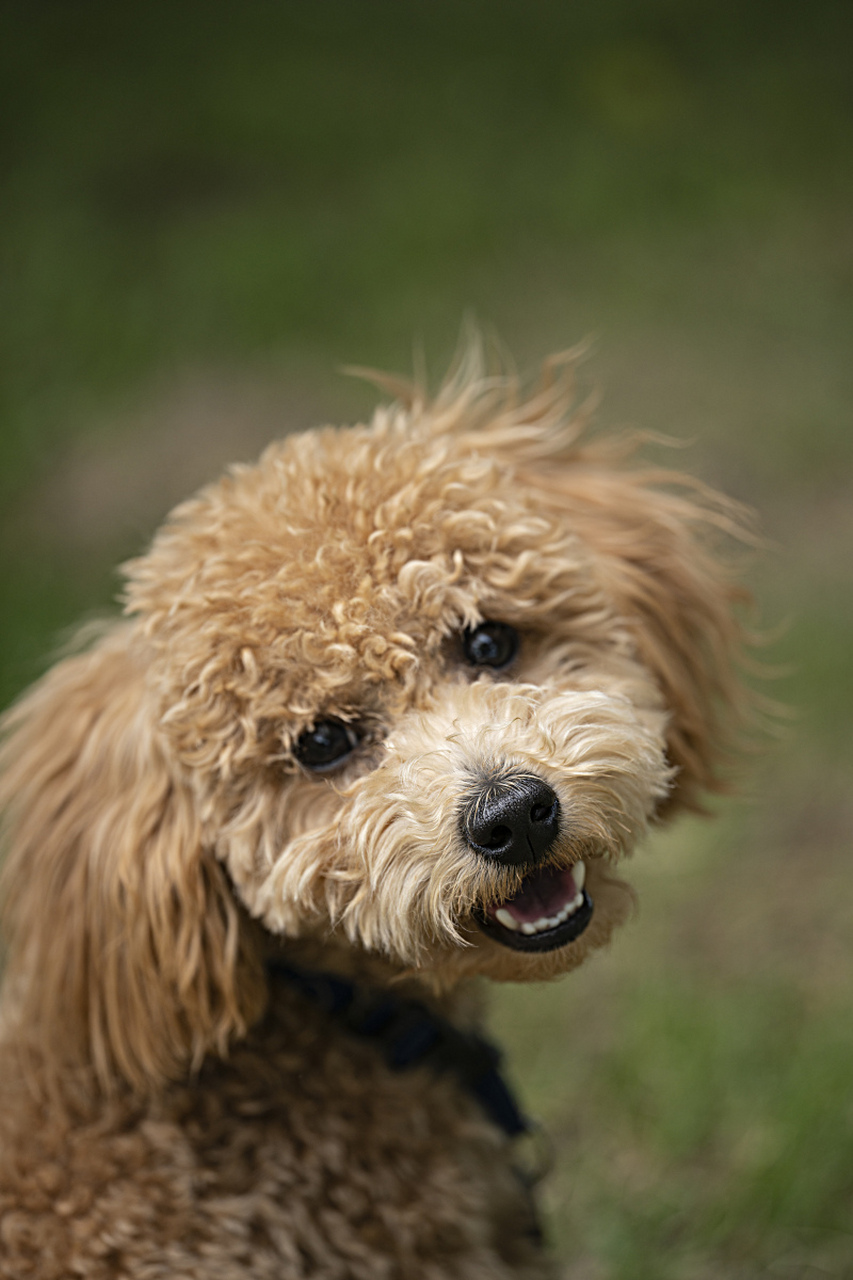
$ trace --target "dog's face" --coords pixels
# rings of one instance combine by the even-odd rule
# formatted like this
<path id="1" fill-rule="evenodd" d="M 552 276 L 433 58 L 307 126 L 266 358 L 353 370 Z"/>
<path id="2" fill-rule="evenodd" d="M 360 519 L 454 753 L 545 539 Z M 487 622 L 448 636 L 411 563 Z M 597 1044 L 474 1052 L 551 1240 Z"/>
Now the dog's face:
<path id="1" fill-rule="evenodd" d="M 232 982 L 230 1015 L 213 1007 L 228 964 L 204 958 L 223 947 L 236 965 L 235 916 L 221 900 L 231 892 L 270 935 L 335 954 L 366 954 L 442 988 L 471 973 L 526 981 L 564 972 L 606 939 L 630 909 L 630 891 L 612 872 L 655 816 L 710 784 L 719 737 L 716 706 L 732 699 L 731 659 L 737 636 L 726 577 L 694 535 L 709 511 L 581 443 L 556 389 L 520 406 L 479 384 L 464 383 L 426 407 L 380 411 L 369 426 L 293 436 L 178 509 L 145 556 L 128 567 L 128 622 L 103 648 L 113 654 L 112 694 L 79 693 L 78 702 L 130 706 L 103 735 L 102 755 L 123 780 L 134 832 L 103 865 L 117 913 L 144 900 L 149 918 L 134 922 L 150 966 L 194 991 L 219 1029 L 240 1021 Z M 187 994 L 174 1016 L 174 1038 L 189 1017 Z M 169 955 L 171 934 L 181 939 L 181 963 Z"/>

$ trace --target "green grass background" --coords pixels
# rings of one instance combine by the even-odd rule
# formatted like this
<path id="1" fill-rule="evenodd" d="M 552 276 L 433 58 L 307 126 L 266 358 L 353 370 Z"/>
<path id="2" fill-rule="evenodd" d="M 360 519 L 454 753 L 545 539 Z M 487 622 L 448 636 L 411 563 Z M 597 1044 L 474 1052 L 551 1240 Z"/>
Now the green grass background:
<path id="1" fill-rule="evenodd" d="M 693 442 L 675 459 L 758 508 L 772 545 L 749 572 L 764 620 L 785 626 L 768 655 L 784 669 L 773 692 L 795 710 L 788 736 L 743 770 L 742 797 L 717 805 L 717 821 L 684 820 L 641 850 L 631 871 L 642 907 L 610 951 L 559 986 L 501 991 L 495 1017 L 524 1097 L 554 1134 L 558 1163 L 547 1194 L 550 1229 L 570 1276 L 583 1280 L 853 1276 L 853 914 L 850 865 L 853 522 L 850 421 L 853 380 L 853 25 L 848 4 L 649 0 L 588 3 L 377 0 L 224 4 L 11 3 L 0 11 L 0 701 L 7 702 L 45 666 L 58 636 L 78 618 L 110 606 L 116 562 L 141 546 L 172 501 L 278 432 L 328 418 L 347 421 L 370 412 L 371 391 L 335 372 L 347 362 L 409 370 L 417 346 L 438 375 L 450 357 L 466 312 L 497 331 L 525 370 L 550 351 L 594 337 L 584 377 L 603 388 L 602 424 L 639 425 Z"/>

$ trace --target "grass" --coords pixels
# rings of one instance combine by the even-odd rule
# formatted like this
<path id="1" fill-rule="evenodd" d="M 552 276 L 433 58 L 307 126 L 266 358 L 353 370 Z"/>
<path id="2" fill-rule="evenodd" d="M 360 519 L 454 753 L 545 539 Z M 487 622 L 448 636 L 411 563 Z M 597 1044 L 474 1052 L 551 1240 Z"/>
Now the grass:
<path id="1" fill-rule="evenodd" d="M 749 798 L 719 805 L 716 822 L 682 821 L 640 853 L 629 873 L 641 896 L 640 918 L 581 974 L 550 988 L 499 992 L 495 1020 L 529 1107 L 547 1119 L 560 1156 L 547 1196 L 553 1239 L 576 1280 L 853 1276 L 853 1132 L 850 1009 L 853 967 L 849 869 L 853 600 L 849 568 L 853 285 L 850 9 L 827 0 L 812 5 L 607 0 L 594 5 L 463 3 L 264 4 L 30 5 L 11 0 L 0 16 L 0 265 L 4 302 L 0 315 L 0 702 L 8 702 L 47 662 L 57 636 L 82 615 L 111 607 L 114 563 L 137 550 L 172 500 L 285 426 L 367 413 L 371 393 L 332 374 L 344 362 L 410 369 L 413 341 L 441 368 L 467 311 L 496 326 L 524 367 L 549 350 L 597 335 L 589 377 L 604 388 L 603 422 L 638 424 L 697 442 L 674 459 L 758 507 L 774 545 L 750 572 L 765 618 L 790 621 L 769 655 L 788 670 L 774 691 L 796 711 L 790 737 L 743 777 Z"/>

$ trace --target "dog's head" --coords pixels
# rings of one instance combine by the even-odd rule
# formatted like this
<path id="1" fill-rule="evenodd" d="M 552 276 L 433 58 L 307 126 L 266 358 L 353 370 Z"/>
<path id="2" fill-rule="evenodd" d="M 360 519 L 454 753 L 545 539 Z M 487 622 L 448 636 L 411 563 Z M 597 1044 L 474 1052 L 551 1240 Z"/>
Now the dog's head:
<path id="1" fill-rule="evenodd" d="M 175 1072 L 244 1029 L 263 1004 L 259 938 L 275 938 L 335 965 L 371 956 L 385 973 L 418 975 L 440 989 L 471 973 L 526 981 L 563 973 L 604 942 L 630 909 L 630 893 L 612 872 L 652 820 L 712 787 L 728 711 L 736 704 L 734 590 L 702 535 L 731 519 L 722 503 L 678 477 L 634 469 L 615 448 L 585 441 L 564 378 L 521 401 L 507 381 L 484 380 L 469 368 L 428 404 L 417 399 L 378 412 L 370 425 L 291 436 L 176 510 L 145 556 L 128 566 L 127 615 L 88 652 L 61 662 L 9 716 L 4 789 L 10 820 L 7 915 L 12 939 L 10 991 L 49 1057 L 70 1048 L 108 1080 L 117 1073 L 139 1085 Z"/>

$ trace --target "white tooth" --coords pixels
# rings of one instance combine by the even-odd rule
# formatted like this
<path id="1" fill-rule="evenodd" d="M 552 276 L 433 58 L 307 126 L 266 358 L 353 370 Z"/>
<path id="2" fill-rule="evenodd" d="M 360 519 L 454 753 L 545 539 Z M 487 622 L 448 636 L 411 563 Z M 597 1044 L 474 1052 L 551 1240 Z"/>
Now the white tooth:
<path id="1" fill-rule="evenodd" d="M 505 927 L 514 931 L 518 931 L 520 925 L 506 908 L 499 908 L 495 913 L 495 919 Z"/>
<path id="2" fill-rule="evenodd" d="M 584 900 L 584 896 L 581 890 L 576 896 L 571 905 L 573 912 L 582 906 Z"/>
<path id="3" fill-rule="evenodd" d="M 572 877 L 577 891 L 582 890 L 585 880 L 586 869 L 583 861 L 579 861 L 572 869 Z"/>
<path id="4" fill-rule="evenodd" d="M 530 922 L 524 922 L 521 926 L 522 932 L 527 935 L 532 935 L 538 932 L 538 925 Z"/>

